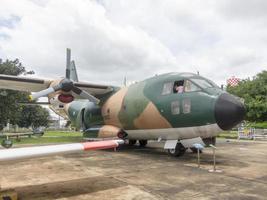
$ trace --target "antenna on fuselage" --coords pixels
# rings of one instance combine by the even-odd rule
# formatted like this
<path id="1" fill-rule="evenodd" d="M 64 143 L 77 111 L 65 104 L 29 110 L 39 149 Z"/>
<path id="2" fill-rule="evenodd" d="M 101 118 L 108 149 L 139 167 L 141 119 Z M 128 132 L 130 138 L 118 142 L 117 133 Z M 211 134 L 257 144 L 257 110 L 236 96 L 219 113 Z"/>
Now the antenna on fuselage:
<path id="1" fill-rule="evenodd" d="M 124 76 L 123 83 L 123 84 L 126 88 L 127 84 L 127 80 L 126 76 Z"/>

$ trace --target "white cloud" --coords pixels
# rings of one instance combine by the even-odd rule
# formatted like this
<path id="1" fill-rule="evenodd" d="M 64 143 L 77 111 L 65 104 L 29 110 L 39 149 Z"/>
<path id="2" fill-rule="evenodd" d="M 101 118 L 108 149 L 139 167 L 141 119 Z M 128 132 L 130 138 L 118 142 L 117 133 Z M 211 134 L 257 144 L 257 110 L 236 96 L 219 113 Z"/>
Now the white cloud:
<path id="1" fill-rule="evenodd" d="M 100 0 L 96 1 L 84 0 L 51 0 L 35 1 L 23 0 L 19 1 L 5 0 L 1 2 L 0 19 L 10 19 L 10 16 L 18 16 L 20 20 L 11 29 L 0 25 L 0 56 L 11 58 L 18 57 L 28 68 L 36 71 L 38 75 L 56 77 L 64 75 L 65 65 L 65 48 L 70 47 L 72 51 L 81 79 L 93 82 L 98 82 L 110 84 L 121 84 L 124 76 L 127 75 L 129 80 L 140 80 L 161 72 L 180 71 L 199 71 L 203 75 L 212 79 L 219 84 L 224 82 L 226 78 L 235 75 L 242 78 L 252 76 L 266 68 L 266 62 L 267 28 L 263 25 L 267 18 L 263 8 L 267 4 L 262 1 L 221 1 L 182 0 L 176 1 L 169 0 L 119 1 L 112 1 Z M 3 34 L 9 37 L 1 37 Z"/>

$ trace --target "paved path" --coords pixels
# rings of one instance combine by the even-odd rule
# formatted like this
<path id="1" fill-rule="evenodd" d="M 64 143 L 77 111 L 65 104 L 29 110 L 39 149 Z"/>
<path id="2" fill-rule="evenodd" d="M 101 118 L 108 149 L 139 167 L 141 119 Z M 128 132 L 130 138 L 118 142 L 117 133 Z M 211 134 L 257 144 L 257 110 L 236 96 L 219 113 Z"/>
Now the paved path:
<path id="1" fill-rule="evenodd" d="M 124 200 L 131 199 L 137 200 L 156 199 L 246 199 L 267 199 L 267 142 L 253 141 L 235 141 L 225 142 L 225 140 L 219 140 L 217 157 L 218 159 L 218 167 L 224 172 L 214 174 L 207 171 L 212 168 L 212 153 L 211 149 L 206 149 L 202 155 L 202 164 L 199 170 L 196 165 L 196 155 L 190 152 L 186 153 L 184 157 L 178 158 L 169 157 L 160 147 L 164 144 L 154 143 L 149 143 L 148 148 L 128 147 L 122 147 L 118 152 L 106 151 L 96 151 L 84 153 L 50 157 L 4 164 L 0 165 L 1 173 L 0 183 L 3 188 L 13 188 L 17 190 L 21 200 L 56 199 L 71 199 L 75 200 L 84 199 L 120 199 Z"/>

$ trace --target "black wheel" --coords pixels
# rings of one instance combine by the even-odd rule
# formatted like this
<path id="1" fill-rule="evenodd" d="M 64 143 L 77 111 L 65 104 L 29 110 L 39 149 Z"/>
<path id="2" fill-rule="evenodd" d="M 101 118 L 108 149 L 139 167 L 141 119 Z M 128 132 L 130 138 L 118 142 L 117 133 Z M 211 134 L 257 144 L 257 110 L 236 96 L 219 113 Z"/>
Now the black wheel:
<path id="1" fill-rule="evenodd" d="M 145 147 L 147 144 L 147 140 L 139 140 L 139 143 L 140 147 Z"/>
<path id="2" fill-rule="evenodd" d="M 168 154 L 172 156 L 177 157 L 184 155 L 184 154 L 186 150 L 186 149 L 181 143 L 177 143 L 176 148 L 174 149 L 168 149 Z"/>
<path id="3" fill-rule="evenodd" d="M 129 140 L 129 145 L 131 146 L 135 145 L 137 141 L 135 140 Z"/>
<path id="4" fill-rule="evenodd" d="M 13 144 L 14 143 L 10 140 L 6 139 L 4 139 L 1 144 L 4 148 L 11 148 Z"/>
<path id="5" fill-rule="evenodd" d="M 190 149 L 193 153 L 197 153 L 197 148 L 193 147 L 190 148 Z M 200 153 L 202 153 L 202 150 L 199 150 Z"/>
<path id="6" fill-rule="evenodd" d="M 204 138 L 202 139 L 206 146 L 209 146 L 211 144 L 215 146 L 216 144 L 216 137 L 210 137 L 208 138 Z"/>

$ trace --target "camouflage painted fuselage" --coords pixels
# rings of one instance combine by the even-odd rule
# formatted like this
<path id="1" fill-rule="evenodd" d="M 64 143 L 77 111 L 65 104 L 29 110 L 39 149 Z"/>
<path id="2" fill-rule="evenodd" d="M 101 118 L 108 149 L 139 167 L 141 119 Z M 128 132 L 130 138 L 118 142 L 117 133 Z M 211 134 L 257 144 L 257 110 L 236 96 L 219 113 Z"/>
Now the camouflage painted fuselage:
<path id="1" fill-rule="evenodd" d="M 218 87 L 212 82 L 195 74 L 187 73 L 170 73 L 153 77 L 132 85 L 115 90 L 107 96 L 103 97 L 100 105 L 95 105 L 87 101 L 75 101 L 67 106 L 67 112 L 71 121 L 74 122 L 77 127 L 81 127 L 85 130 L 104 125 L 110 125 L 118 128 L 126 132 L 129 139 L 183 139 L 187 138 L 200 137 L 204 138 L 216 136 L 222 129 L 217 125 L 215 117 L 215 104 L 221 94 L 225 92 Z M 185 84 L 187 81 L 196 88 L 180 93 L 174 93 L 173 86 L 176 82 L 182 80 Z M 209 84 L 209 87 L 201 85 L 199 80 L 203 80 Z M 167 86 L 171 87 L 168 91 Z"/>

